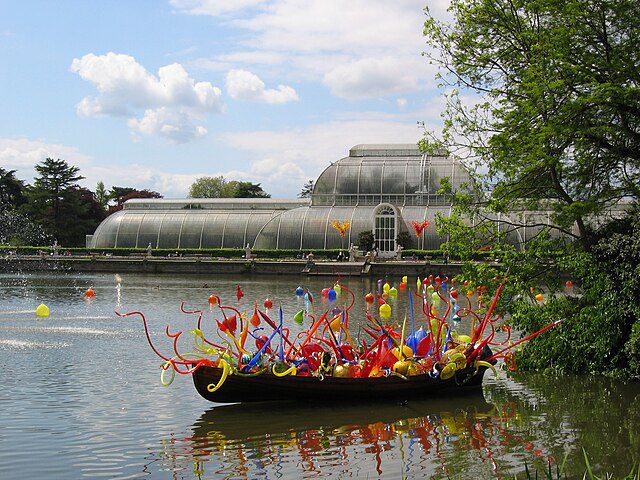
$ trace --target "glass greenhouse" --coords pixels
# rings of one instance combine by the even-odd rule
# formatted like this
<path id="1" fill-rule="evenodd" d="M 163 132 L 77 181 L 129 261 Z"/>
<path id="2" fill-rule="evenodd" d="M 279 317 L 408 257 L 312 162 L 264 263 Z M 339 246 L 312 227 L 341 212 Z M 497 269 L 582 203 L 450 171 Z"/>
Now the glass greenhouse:
<path id="1" fill-rule="evenodd" d="M 451 210 L 450 196 L 438 194 L 441 179 L 447 177 L 454 190 L 473 184 L 469 173 L 458 160 L 443 154 L 425 156 L 413 144 L 390 144 L 386 145 L 358 145 L 349 150 L 349 156 L 330 164 L 321 174 L 315 183 L 311 199 L 284 200 L 280 199 L 134 199 L 126 202 L 123 209 L 104 220 L 87 242 L 90 248 L 146 248 L 150 243 L 153 248 L 239 248 L 247 246 L 258 249 L 325 249 L 346 248 L 357 243 L 358 233 L 372 230 L 381 255 L 392 255 L 396 250 L 396 238 L 400 232 L 410 232 L 414 248 L 437 249 L 443 241 L 435 232 L 435 214 L 449 215 Z M 430 222 L 419 239 L 413 233 L 411 221 Z M 343 239 L 332 222 L 349 222 L 350 226 Z M 512 233 L 514 242 L 522 241 L 522 233 L 517 231 Z"/>

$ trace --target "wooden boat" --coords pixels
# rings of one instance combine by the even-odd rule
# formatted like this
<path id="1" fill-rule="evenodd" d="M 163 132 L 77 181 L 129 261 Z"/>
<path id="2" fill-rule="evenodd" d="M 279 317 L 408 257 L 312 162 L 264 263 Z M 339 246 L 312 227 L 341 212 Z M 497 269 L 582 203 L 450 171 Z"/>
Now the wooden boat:
<path id="1" fill-rule="evenodd" d="M 446 380 L 434 378 L 427 374 L 423 374 L 406 377 L 391 375 L 387 377 L 367 378 L 347 378 L 327 376 L 321 379 L 314 376 L 287 376 L 279 377 L 267 372 L 255 376 L 229 375 L 219 389 L 212 393 L 207 389 L 208 385 L 217 384 L 221 378 L 223 369 L 214 367 L 202 366 L 193 373 L 194 384 L 199 394 L 207 400 L 218 403 L 253 402 L 280 400 L 292 400 L 323 401 L 340 398 L 351 401 L 394 400 L 399 401 L 420 398 L 455 394 L 459 392 L 480 389 L 486 367 L 470 367 L 456 371 L 454 376 Z"/>

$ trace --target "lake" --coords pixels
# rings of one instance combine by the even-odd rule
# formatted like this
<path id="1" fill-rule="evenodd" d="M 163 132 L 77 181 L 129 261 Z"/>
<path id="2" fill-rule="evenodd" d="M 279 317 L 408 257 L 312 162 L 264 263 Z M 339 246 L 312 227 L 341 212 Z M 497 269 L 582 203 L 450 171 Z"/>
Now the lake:
<path id="1" fill-rule="evenodd" d="M 176 276 L 77 274 L 62 271 L 55 273 L 0 275 L 0 478 L 179 478 L 452 478 L 525 478 L 525 467 L 543 469 L 549 461 L 553 470 L 565 461 L 568 478 L 581 477 L 584 471 L 583 448 L 587 451 L 593 470 L 623 476 L 640 460 L 640 386 L 591 377 L 548 378 L 538 374 L 520 374 L 516 379 L 487 372 L 482 392 L 457 398 L 409 399 L 405 402 L 352 405 L 347 397 L 318 405 L 296 403 L 223 405 L 207 402 L 198 395 L 189 376 L 178 376 L 170 387 L 160 385 L 160 360 L 148 347 L 140 317 L 118 318 L 113 312 L 144 311 L 153 339 L 167 353 L 173 351 L 164 331 L 193 330 L 193 318 L 180 312 L 181 300 L 187 308 L 208 310 L 207 297 L 214 292 L 235 306 L 237 284 L 243 288 L 242 310 L 271 297 L 275 306 L 282 305 L 286 322 L 295 331 L 293 316 L 305 303 L 293 293 L 299 284 L 315 293 L 314 306 L 317 312 L 328 308 L 318 293 L 334 279 L 294 277 Z M 353 277 L 342 281 L 357 294 L 353 317 L 361 316 L 365 293 L 377 289 L 377 282 Z M 42 302 L 50 307 L 50 317 L 37 319 L 34 308 Z M 406 312 L 406 295 L 400 295 L 393 310 L 400 317 Z M 85 299 L 83 293 L 90 286 L 97 292 L 92 300 Z M 388 281 L 399 283 L 401 275 Z"/>

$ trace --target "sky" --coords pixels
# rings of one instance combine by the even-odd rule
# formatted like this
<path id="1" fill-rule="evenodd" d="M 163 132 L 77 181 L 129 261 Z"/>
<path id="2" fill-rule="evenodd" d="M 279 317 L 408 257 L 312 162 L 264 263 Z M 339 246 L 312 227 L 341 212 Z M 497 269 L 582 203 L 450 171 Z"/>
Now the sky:
<path id="1" fill-rule="evenodd" d="M 80 168 L 81 184 L 93 190 L 99 180 L 108 188 L 115 185 L 158 191 L 167 198 L 183 198 L 197 177 L 223 175 L 226 179 L 256 182 L 275 198 L 294 198 L 308 179 L 315 179 L 330 163 L 348 155 L 349 148 L 360 143 L 415 143 L 422 137 L 420 122 L 437 130 L 443 101 L 436 83 L 434 66 L 421 54 L 427 49 L 422 35 L 426 4 L 437 15 L 446 15 L 447 0 L 136 0 L 14 1 L 0 0 L 0 165 L 30 184 L 35 174 L 34 165 L 49 157 L 62 159 Z"/>

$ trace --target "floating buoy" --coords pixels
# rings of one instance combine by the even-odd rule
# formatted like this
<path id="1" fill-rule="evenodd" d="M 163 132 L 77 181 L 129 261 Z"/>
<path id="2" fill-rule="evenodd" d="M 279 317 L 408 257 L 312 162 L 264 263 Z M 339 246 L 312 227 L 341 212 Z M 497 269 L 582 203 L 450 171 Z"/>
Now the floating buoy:
<path id="1" fill-rule="evenodd" d="M 336 300 L 337 296 L 337 294 L 336 290 L 332 288 L 333 289 L 329 289 L 327 296 L 328 300 L 332 302 Z"/>
<path id="2" fill-rule="evenodd" d="M 372 305 L 375 299 L 374 295 L 372 293 L 368 293 L 365 297 L 365 302 L 370 305 L 371 303 Z"/>
<path id="3" fill-rule="evenodd" d="M 330 288 L 325 288 L 321 290 L 321 296 L 323 297 L 327 297 L 330 290 Z"/>
<path id="4" fill-rule="evenodd" d="M 296 288 L 295 292 L 296 296 L 300 296 L 299 297 L 303 296 L 304 292 L 304 289 L 300 286 Z"/>
<path id="5" fill-rule="evenodd" d="M 90 287 L 84 292 L 84 296 L 87 298 L 94 298 L 95 296 L 95 291 Z"/>
<path id="6" fill-rule="evenodd" d="M 44 304 L 40 304 L 36 309 L 36 315 L 39 317 L 48 317 L 50 313 L 50 310 L 48 306 Z"/>
<path id="7" fill-rule="evenodd" d="M 266 300 L 265 298 L 264 305 L 265 309 L 271 309 L 273 307 L 273 303 L 271 299 L 267 298 Z"/>
<path id="8" fill-rule="evenodd" d="M 455 300 L 457 300 L 458 296 L 458 291 L 456 289 L 452 289 L 450 292 L 450 296 Z"/>
<path id="9" fill-rule="evenodd" d="M 210 305 L 214 305 L 218 304 L 218 298 L 217 296 L 212 294 L 208 298 L 208 302 Z"/>

